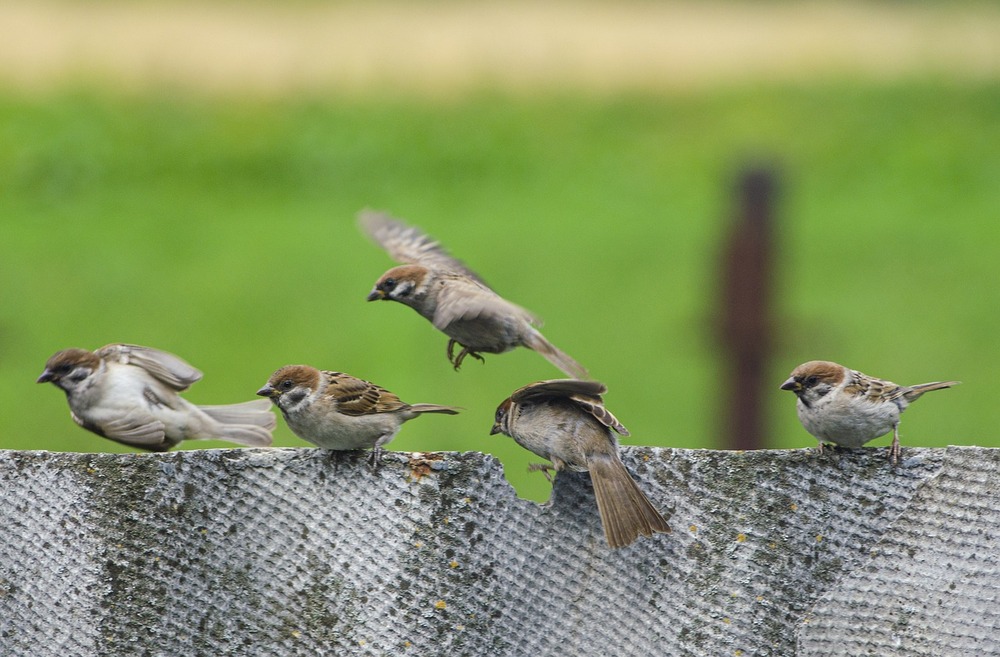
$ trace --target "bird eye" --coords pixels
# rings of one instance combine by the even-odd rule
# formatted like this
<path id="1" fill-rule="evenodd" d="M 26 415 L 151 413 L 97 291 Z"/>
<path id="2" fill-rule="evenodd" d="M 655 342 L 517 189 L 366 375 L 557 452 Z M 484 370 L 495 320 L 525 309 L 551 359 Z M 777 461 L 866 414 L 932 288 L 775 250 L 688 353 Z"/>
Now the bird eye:
<path id="1" fill-rule="evenodd" d="M 69 374 L 73 367 L 67 364 L 63 364 L 56 368 L 56 372 L 61 375 L 65 375 Z"/>
<path id="2" fill-rule="evenodd" d="M 291 390 L 294 386 L 293 380 L 287 379 L 280 382 L 280 387 L 284 390 Z"/>
<path id="3" fill-rule="evenodd" d="M 818 377 L 815 375 L 809 375 L 804 381 L 804 385 L 807 387 L 811 387 L 815 385 L 818 381 Z"/>
<path id="4" fill-rule="evenodd" d="M 388 290 L 391 290 L 395 288 L 398 282 L 393 278 L 388 278 L 383 281 L 383 287 Z"/>

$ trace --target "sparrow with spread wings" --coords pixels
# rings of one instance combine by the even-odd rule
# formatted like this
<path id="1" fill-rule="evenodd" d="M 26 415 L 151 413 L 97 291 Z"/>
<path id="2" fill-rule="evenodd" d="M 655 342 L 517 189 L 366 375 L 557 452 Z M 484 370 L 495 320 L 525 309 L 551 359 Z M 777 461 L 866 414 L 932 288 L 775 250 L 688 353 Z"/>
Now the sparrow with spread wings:
<path id="1" fill-rule="evenodd" d="M 541 322 L 535 315 L 499 296 L 476 273 L 450 254 L 436 241 L 418 229 L 380 212 L 366 210 L 359 214 L 359 224 L 363 231 L 395 260 L 404 264 L 388 270 L 379 279 L 366 299 L 396 301 L 414 309 L 449 337 L 447 352 L 449 360 L 457 371 L 467 355 L 483 361 L 481 353 L 503 353 L 522 345 L 539 353 L 568 375 L 577 378 L 588 378 L 587 370 L 569 356 L 550 343 L 536 328 Z M 455 354 L 456 344 L 462 349 Z"/>
<path id="2" fill-rule="evenodd" d="M 85 429 L 116 442 L 151 451 L 167 451 L 183 440 L 198 439 L 218 439 L 250 446 L 266 446 L 272 443 L 271 431 L 276 425 L 276 419 L 265 400 L 218 406 L 196 406 L 178 395 L 203 377 L 201 372 L 177 356 L 154 348 L 125 344 L 110 344 L 93 352 L 76 348 L 62 350 L 50 357 L 37 383 L 51 382 L 65 392 L 73 420 Z"/>
<path id="3" fill-rule="evenodd" d="M 649 537 L 656 533 L 669 533 L 671 529 L 664 518 L 634 481 L 618 455 L 618 445 L 614 432 L 627 437 L 630 433 L 605 406 L 602 396 L 608 388 L 601 382 L 562 379 L 536 382 L 518 389 L 497 408 L 491 434 L 501 433 L 511 437 L 521 446 L 552 463 L 551 468 L 543 464 L 532 469 L 589 471 L 606 540 L 611 548 L 628 546 L 640 535 Z"/>

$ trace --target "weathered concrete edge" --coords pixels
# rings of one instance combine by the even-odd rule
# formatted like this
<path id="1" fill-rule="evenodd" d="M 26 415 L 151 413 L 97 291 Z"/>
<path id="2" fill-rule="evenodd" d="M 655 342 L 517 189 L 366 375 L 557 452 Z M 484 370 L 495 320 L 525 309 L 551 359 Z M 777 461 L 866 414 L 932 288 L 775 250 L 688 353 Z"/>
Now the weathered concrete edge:
<path id="1" fill-rule="evenodd" d="M 622 451 L 623 459 L 640 481 L 651 487 L 657 479 L 663 493 L 672 480 L 663 478 L 666 468 L 655 466 L 657 462 L 687 461 L 720 466 L 723 479 L 708 480 L 710 486 L 724 486 L 716 491 L 719 500 L 724 501 L 738 491 L 728 485 L 745 486 L 754 484 L 747 474 L 756 475 L 766 484 L 769 478 L 778 484 L 785 471 L 801 479 L 815 468 L 818 473 L 830 473 L 829 468 L 845 469 L 846 484 L 856 479 L 860 485 L 865 477 L 873 474 L 884 485 L 890 472 L 882 457 L 883 447 L 818 457 L 812 449 L 741 452 L 660 448 L 626 447 Z M 100 469 L 115 463 L 129 463 L 134 469 L 162 469 L 165 473 L 185 462 L 219 463 L 221 470 L 233 472 L 247 466 L 266 466 L 292 463 L 299 459 L 329 459 L 331 466 L 348 468 L 358 474 L 366 467 L 363 454 L 331 454 L 329 458 L 314 448 L 184 450 L 155 455 L 0 450 L 0 464 L 33 466 L 28 471 L 37 474 L 39 465 L 59 461 L 64 466 L 52 470 L 77 470 L 82 473 L 92 464 Z M 909 492 L 879 524 L 879 533 L 867 536 L 866 547 L 878 543 L 906 512 L 923 487 L 940 475 L 951 460 L 951 472 L 961 471 L 962 461 L 996 459 L 1000 451 L 993 448 L 952 447 L 946 448 L 905 449 L 899 478 L 912 481 Z M 510 498 L 516 504 L 507 506 L 507 510 L 539 516 L 552 513 L 551 509 L 517 498 L 508 483 L 505 489 L 492 474 L 502 472 L 502 464 L 494 457 L 476 452 L 442 452 L 426 453 L 394 452 L 387 455 L 386 467 L 390 472 L 426 468 L 426 475 L 438 471 L 444 474 L 471 462 L 480 464 L 480 473 L 493 479 L 492 494 Z M 554 493 L 557 508 L 560 495 L 579 501 L 581 493 L 588 496 L 586 476 L 558 478 Z M 867 561 L 849 559 L 835 580 L 827 580 L 822 590 L 813 590 L 812 608 L 823 593 L 836 587 Z M 683 527 L 675 526 L 675 537 L 662 544 L 674 548 L 683 538 Z M 658 501 L 665 502 L 671 495 L 661 495 Z M 748 533 L 747 546 L 753 542 L 754 536 Z M 733 476 L 733 466 L 742 479 Z M 837 504 L 827 505 L 832 509 L 839 508 Z"/>

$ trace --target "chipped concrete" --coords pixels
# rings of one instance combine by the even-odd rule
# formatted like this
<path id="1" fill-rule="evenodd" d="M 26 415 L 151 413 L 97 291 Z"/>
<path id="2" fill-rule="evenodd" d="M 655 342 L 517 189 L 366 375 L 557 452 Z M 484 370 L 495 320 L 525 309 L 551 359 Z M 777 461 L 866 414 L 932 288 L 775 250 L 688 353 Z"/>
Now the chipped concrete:
<path id="1" fill-rule="evenodd" d="M 675 530 L 615 552 L 605 545 L 587 475 L 560 474 L 549 506 L 517 499 L 496 459 L 477 453 L 387 454 L 382 470 L 372 474 L 361 455 L 306 449 L 184 451 L 153 455 L 0 452 L 4 504 L 0 505 L 0 655 L 335 655 L 790 655 L 794 654 L 895 655 L 999 654 L 1000 551 L 995 536 L 1000 505 L 1000 450 L 973 448 L 907 449 L 897 472 L 886 466 L 883 449 L 817 454 L 810 450 L 746 452 L 624 448 L 625 461 Z"/>

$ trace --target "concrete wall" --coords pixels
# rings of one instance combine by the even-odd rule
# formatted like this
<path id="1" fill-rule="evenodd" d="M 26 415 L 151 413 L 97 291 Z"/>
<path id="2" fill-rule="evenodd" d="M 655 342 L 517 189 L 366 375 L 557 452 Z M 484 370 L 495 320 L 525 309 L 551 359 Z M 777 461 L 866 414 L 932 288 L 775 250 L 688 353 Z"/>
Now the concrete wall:
<path id="1" fill-rule="evenodd" d="M 638 655 L 1000 655 L 1000 450 L 972 448 L 906 449 L 898 471 L 887 466 L 883 449 L 817 455 L 813 450 L 737 452 L 625 448 L 623 458 L 651 499 L 667 514 L 675 531 L 614 552 L 606 548 L 587 475 L 560 475 L 548 507 L 520 500 L 506 483 L 499 462 L 480 453 L 388 454 L 379 473 L 371 473 L 361 456 L 304 449 L 182 451 L 148 456 L 0 451 L 0 655 Z"/>

